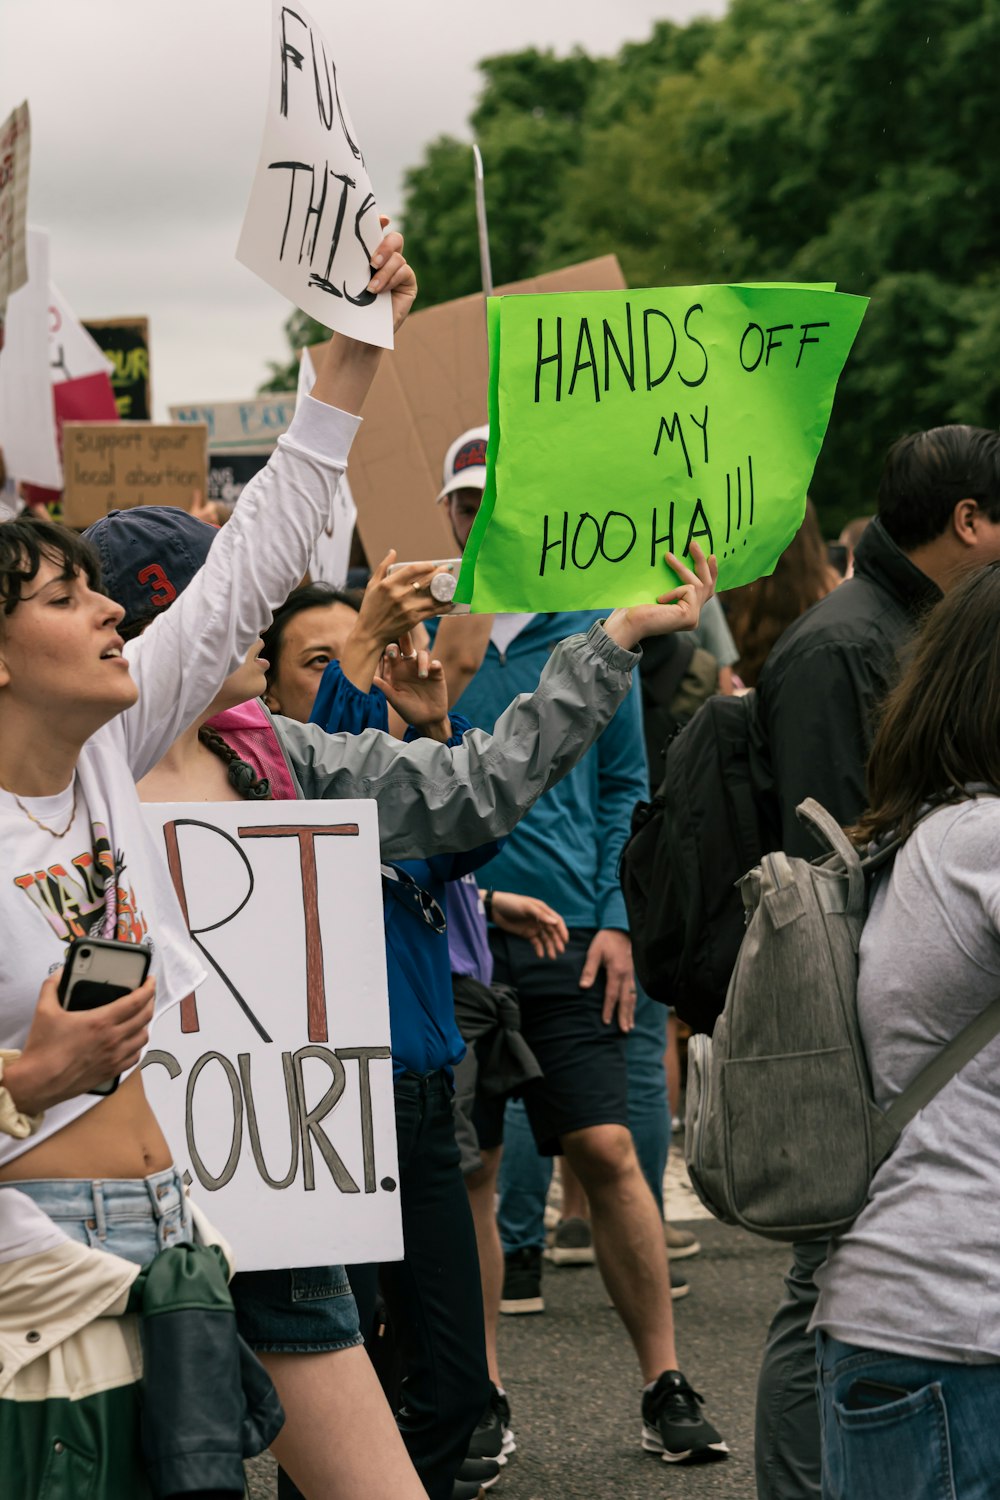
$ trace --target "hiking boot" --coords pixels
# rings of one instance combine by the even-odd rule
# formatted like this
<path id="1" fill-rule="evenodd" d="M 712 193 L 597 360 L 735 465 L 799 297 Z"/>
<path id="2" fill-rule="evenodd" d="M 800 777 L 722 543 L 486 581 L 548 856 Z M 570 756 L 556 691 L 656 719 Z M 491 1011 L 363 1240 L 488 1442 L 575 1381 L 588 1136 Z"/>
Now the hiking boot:
<path id="1" fill-rule="evenodd" d="M 659 1454 L 668 1463 L 695 1463 L 721 1460 L 728 1456 L 728 1447 L 702 1413 L 703 1399 L 689 1384 L 680 1371 L 669 1370 L 662 1373 L 651 1389 L 644 1392 L 642 1399 L 643 1426 L 640 1444 L 645 1451 Z"/>
<path id="2" fill-rule="evenodd" d="M 500 1464 L 494 1459 L 480 1459 L 467 1457 L 459 1470 L 455 1485 L 474 1484 L 483 1492 L 496 1484 L 500 1476 Z"/>
<path id="3" fill-rule="evenodd" d="M 544 1250 L 544 1258 L 557 1265 L 591 1265 L 595 1263 L 595 1255 L 591 1227 L 588 1221 L 579 1217 L 572 1217 L 560 1222 L 556 1228 L 550 1248 Z"/>
<path id="4" fill-rule="evenodd" d="M 541 1293 L 541 1249 L 537 1247 L 528 1247 L 505 1255 L 505 1272 L 500 1311 L 504 1315 L 536 1314 L 544 1312 L 544 1303 Z"/>
<path id="5" fill-rule="evenodd" d="M 501 1466 L 506 1464 L 507 1458 L 516 1448 L 515 1438 L 510 1426 L 510 1408 L 508 1398 L 491 1382 L 490 1397 L 482 1417 L 473 1434 L 468 1451 L 468 1458 L 495 1460 Z"/>
<path id="6" fill-rule="evenodd" d="M 664 1227 L 665 1240 L 668 1256 L 673 1261 L 684 1259 L 697 1255 L 701 1250 L 701 1244 L 693 1233 L 675 1228 L 667 1222 Z"/>

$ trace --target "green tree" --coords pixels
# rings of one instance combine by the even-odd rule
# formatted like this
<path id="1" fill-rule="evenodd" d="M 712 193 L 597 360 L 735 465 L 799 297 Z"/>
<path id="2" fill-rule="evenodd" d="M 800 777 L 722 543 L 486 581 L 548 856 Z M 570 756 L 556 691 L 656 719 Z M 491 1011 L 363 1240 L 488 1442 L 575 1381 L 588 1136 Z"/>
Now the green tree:
<path id="1" fill-rule="evenodd" d="M 885 448 L 901 432 L 955 420 L 1000 426 L 1000 121 L 994 80 L 1000 48 L 1000 0 L 734 0 L 722 19 L 657 24 L 646 42 L 627 44 L 613 60 L 527 50 L 485 60 L 470 131 L 483 150 L 495 281 L 502 283 L 606 252 L 617 253 L 631 285 L 777 279 L 836 281 L 842 290 L 870 296 L 871 306 L 844 375 L 812 490 L 831 535 L 848 516 L 870 510 Z M 423 305 L 478 290 L 480 279 L 470 144 L 445 136 L 431 143 L 406 178 L 404 224 L 420 274 Z M 319 335 L 296 314 L 287 327 L 293 347 Z"/>

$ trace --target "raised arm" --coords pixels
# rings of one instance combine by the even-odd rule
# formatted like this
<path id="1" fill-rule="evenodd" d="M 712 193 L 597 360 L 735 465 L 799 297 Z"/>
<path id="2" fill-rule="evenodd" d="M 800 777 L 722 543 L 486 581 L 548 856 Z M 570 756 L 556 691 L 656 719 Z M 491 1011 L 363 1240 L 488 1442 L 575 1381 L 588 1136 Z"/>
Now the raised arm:
<path id="1" fill-rule="evenodd" d="M 240 664 L 277 607 L 306 572 L 315 540 L 331 513 L 335 492 L 359 423 L 359 412 L 378 367 L 381 349 L 339 335 L 333 338 L 310 397 L 304 401 L 267 465 L 245 488 L 231 520 L 214 541 L 205 565 L 182 595 L 125 651 L 141 693 L 137 704 L 115 723 L 136 779 L 140 779 L 188 726 L 211 704 L 224 681 Z M 373 257 L 373 290 L 386 286 L 392 292 L 395 327 L 403 322 L 417 288 L 413 274 L 403 257 L 401 235 L 387 234 Z"/>
<path id="2" fill-rule="evenodd" d="M 470 850 L 509 833 L 538 796 L 567 773 L 591 745 L 628 692 L 639 655 L 616 644 L 597 623 L 586 636 L 576 635 L 560 643 L 551 655 L 535 693 L 517 698 L 498 720 L 492 735 L 473 728 L 454 749 L 427 738 L 405 744 L 372 730 L 359 736 L 327 735 L 315 725 L 304 725 L 278 717 L 275 721 L 306 798 L 374 798 L 378 801 L 382 854 L 391 860 Z"/>
<path id="3" fill-rule="evenodd" d="M 636 645 L 644 637 L 694 627 L 703 601 L 713 594 L 716 569 L 693 545 L 695 572 L 670 559 L 683 582 L 658 604 L 615 611 L 604 624 L 596 623 L 586 635 L 571 636 L 555 648 L 533 694 L 519 696 L 498 719 L 492 735 L 478 729 L 468 730 L 461 745 L 453 748 L 425 738 L 405 745 L 373 730 L 356 737 L 327 735 L 317 727 L 279 718 L 275 721 L 306 798 L 375 798 L 379 803 L 381 847 L 384 858 L 399 859 L 468 850 L 510 833 L 537 798 L 569 772 L 595 741 L 631 688 L 632 673 L 641 658 Z"/>

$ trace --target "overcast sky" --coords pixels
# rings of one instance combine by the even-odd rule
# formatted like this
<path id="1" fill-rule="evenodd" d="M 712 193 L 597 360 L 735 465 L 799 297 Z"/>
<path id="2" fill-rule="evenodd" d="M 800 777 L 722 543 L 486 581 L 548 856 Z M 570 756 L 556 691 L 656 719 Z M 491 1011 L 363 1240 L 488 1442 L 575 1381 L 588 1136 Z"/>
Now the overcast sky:
<path id="1" fill-rule="evenodd" d="M 52 277 L 81 318 L 146 313 L 151 323 L 153 396 L 161 419 L 169 404 L 245 398 L 265 376 L 268 357 L 284 358 L 287 303 L 235 260 L 234 253 L 262 134 L 268 83 L 270 0 L 0 0 L 0 121 L 26 96 L 33 116 L 29 222 L 51 231 Z M 722 13 L 726 0 L 506 0 L 491 6 L 466 0 L 389 0 L 348 10 L 328 0 L 309 0 L 309 8 L 332 40 L 341 80 L 380 205 L 388 213 L 400 209 L 403 171 L 420 159 L 424 144 L 445 131 L 467 138 L 466 121 L 479 83 L 474 64 L 483 56 L 533 45 L 565 52 L 578 43 L 595 55 L 613 53 L 624 41 L 645 39 L 655 19 Z"/>

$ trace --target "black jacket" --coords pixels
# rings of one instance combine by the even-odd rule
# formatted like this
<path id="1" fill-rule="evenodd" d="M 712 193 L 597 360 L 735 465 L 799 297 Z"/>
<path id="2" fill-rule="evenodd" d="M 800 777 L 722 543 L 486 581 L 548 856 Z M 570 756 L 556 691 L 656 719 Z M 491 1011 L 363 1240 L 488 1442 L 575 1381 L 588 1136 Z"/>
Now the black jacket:
<path id="1" fill-rule="evenodd" d="M 866 806 L 865 767 L 874 732 L 876 711 L 897 674 L 899 653 L 925 612 L 942 596 L 938 586 L 903 554 L 876 519 L 866 530 L 855 553 L 855 575 L 811 608 L 782 635 L 765 664 L 757 689 L 757 721 L 752 753 L 755 787 L 775 810 L 774 844 L 787 852 L 810 858 L 819 852 L 813 838 L 795 817 L 795 807 L 807 797 L 814 797 L 845 826 L 855 820 Z"/>

